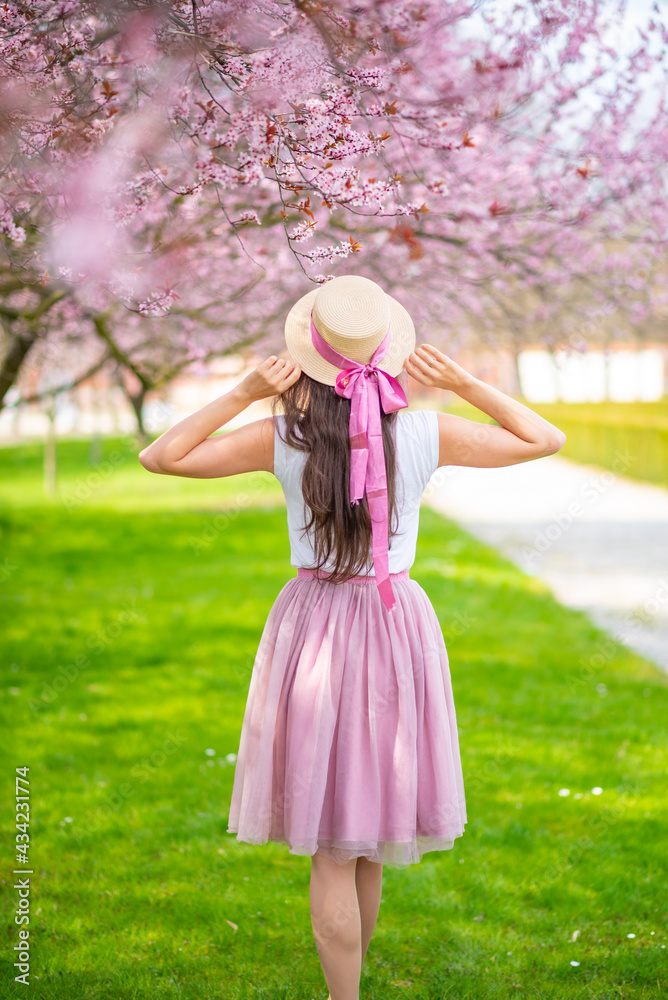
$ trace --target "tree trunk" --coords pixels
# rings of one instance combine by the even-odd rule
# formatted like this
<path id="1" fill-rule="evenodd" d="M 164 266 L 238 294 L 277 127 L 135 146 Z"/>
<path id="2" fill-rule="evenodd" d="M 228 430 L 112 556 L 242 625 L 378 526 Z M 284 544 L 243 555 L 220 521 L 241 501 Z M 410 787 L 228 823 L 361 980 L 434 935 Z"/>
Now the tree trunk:
<path id="1" fill-rule="evenodd" d="M 554 375 L 555 395 L 555 402 L 562 402 L 559 375 L 560 370 L 556 360 L 554 348 L 550 347 L 548 351 Z"/>
<path id="2" fill-rule="evenodd" d="M 57 487 L 57 445 L 55 431 L 55 399 L 45 411 L 48 419 L 48 427 L 44 443 L 44 490 L 46 495 L 52 497 L 55 495 Z"/>
<path id="3" fill-rule="evenodd" d="M 143 387 L 136 393 L 131 393 L 126 390 L 126 394 L 132 406 L 137 423 L 137 434 L 139 439 L 142 444 L 147 445 L 149 442 L 148 436 L 143 423 L 143 407 L 146 395 L 148 390 Z"/>
<path id="4" fill-rule="evenodd" d="M 132 407 L 135 416 L 137 428 L 136 432 L 138 441 L 144 445 L 149 444 L 149 439 L 143 423 L 143 408 L 146 396 L 151 386 L 138 378 L 135 372 L 124 368 L 122 362 L 117 362 L 117 365 L 111 377 L 120 388 Z M 128 384 L 128 378 L 135 388 L 131 389 Z"/>
<path id="5" fill-rule="evenodd" d="M 602 346 L 604 361 L 604 401 L 608 401 L 610 398 L 610 374 L 611 358 L 612 354 L 611 349 L 611 339 L 609 335 L 605 335 Z"/>
<path id="6" fill-rule="evenodd" d="M 26 333 L 12 334 L 11 336 L 9 348 L 4 357 L 0 366 L 0 409 L 4 404 L 4 400 L 7 393 L 14 384 L 23 363 L 29 351 L 38 338 L 38 334 L 35 330 Z"/>
<path id="7" fill-rule="evenodd" d="M 99 431 L 95 431 L 90 441 L 89 452 L 89 463 L 92 465 L 97 465 L 102 461 L 103 447 L 102 442 L 102 438 Z"/>
<path id="8" fill-rule="evenodd" d="M 511 390 L 509 394 L 514 397 L 523 397 L 519 366 L 519 354 L 521 350 L 514 345 L 511 348 L 512 363 L 510 375 L 511 375 Z"/>

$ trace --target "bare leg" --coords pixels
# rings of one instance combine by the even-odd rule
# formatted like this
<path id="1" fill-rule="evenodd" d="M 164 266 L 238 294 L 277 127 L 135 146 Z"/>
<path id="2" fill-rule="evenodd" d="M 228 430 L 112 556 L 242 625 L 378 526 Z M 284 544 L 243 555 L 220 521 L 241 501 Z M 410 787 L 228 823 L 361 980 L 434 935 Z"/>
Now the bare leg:
<path id="1" fill-rule="evenodd" d="M 381 900 L 383 867 L 381 863 L 372 862 L 360 856 L 357 860 L 355 879 L 361 922 L 361 955 L 363 964 L 376 924 Z"/>
<path id="2" fill-rule="evenodd" d="M 317 852 L 312 857 L 310 888 L 310 902 L 312 925 L 318 953 L 330 994 L 330 1000 L 359 1000 L 359 988 L 362 958 L 361 944 L 362 938 L 360 912 L 356 888 L 356 858 L 342 866 Z"/>

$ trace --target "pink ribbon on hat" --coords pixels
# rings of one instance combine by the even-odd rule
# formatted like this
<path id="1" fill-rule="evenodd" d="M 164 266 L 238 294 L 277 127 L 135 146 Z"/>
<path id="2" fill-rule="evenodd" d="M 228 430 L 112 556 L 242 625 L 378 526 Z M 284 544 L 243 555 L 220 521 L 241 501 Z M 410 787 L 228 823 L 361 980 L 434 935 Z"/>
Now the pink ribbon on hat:
<path id="1" fill-rule="evenodd" d="M 318 334 L 311 315 L 310 326 L 312 343 L 319 354 L 337 368 L 343 369 L 336 378 L 335 390 L 338 395 L 351 400 L 349 435 L 351 451 L 350 486 L 350 503 L 355 506 L 366 493 L 372 525 L 372 554 L 376 584 L 382 601 L 389 612 L 395 608 L 395 598 L 389 577 L 387 484 L 380 407 L 386 414 L 408 406 L 404 391 L 396 378 L 376 366 L 376 362 L 382 359 L 390 346 L 390 328 L 368 363 L 361 364 L 339 353 Z"/>

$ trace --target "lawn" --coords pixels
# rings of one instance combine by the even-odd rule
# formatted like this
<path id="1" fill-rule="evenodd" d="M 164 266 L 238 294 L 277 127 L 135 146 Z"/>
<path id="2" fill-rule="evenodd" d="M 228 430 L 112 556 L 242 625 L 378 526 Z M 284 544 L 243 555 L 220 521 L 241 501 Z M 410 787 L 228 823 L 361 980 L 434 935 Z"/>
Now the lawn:
<path id="1" fill-rule="evenodd" d="M 47 502 L 42 496 L 39 446 L 0 451 L 3 668 L 1 695 L 3 731 L 16 734 L 4 773 L 27 765 L 31 779 L 31 996 L 46 1000 L 128 1000 L 152 998 L 308 1000 L 327 996 L 312 937 L 308 904 L 310 861 L 275 843 L 252 848 L 226 832 L 236 752 L 253 660 L 268 611 L 292 570 L 280 488 L 268 473 L 198 483 L 152 476 L 139 467 L 131 442 L 110 440 L 91 466 L 86 442 L 61 444 L 61 494 Z M 361 996 L 370 1000 L 485 1000 L 493 998 L 657 998 L 665 994 L 667 927 L 665 829 L 667 678 L 644 659 L 607 639 L 583 614 L 561 608 L 542 585 L 425 507 L 413 574 L 435 605 L 450 655 L 469 812 L 467 831 L 452 851 L 427 854 L 420 865 L 385 872 L 380 918 L 364 971 Z M 10 815 L 4 810 L 3 997 L 25 996 L 12 965 L 17 934 Z"/>

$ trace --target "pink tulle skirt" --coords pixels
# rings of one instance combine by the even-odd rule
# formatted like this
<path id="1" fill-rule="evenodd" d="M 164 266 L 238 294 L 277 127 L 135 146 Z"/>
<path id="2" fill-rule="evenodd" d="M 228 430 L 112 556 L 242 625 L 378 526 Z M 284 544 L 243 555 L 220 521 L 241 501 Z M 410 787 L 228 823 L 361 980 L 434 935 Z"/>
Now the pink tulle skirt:
<path id="1" fill-rule="evenodd" d="M 466 812 L 456 719 L 446 648 L 437 616 L 424 589 L 404 571 L 390 576 L 397 605 L 391 615 L 383 606 L 372 576 L 361 576 L 337 585 L 309 571 L 301 570 L 281 589 L 267 618 L 252 672 L 237 758 L 228 828 L 242 842 L 264 845 L 269 840 L 286 844 L 291 854 L 312 856 L 316 851 L 342 864 L 357 856 L 398 868 L 419 862 L 424 852 L 450 849 L 464 831 Z"/>

